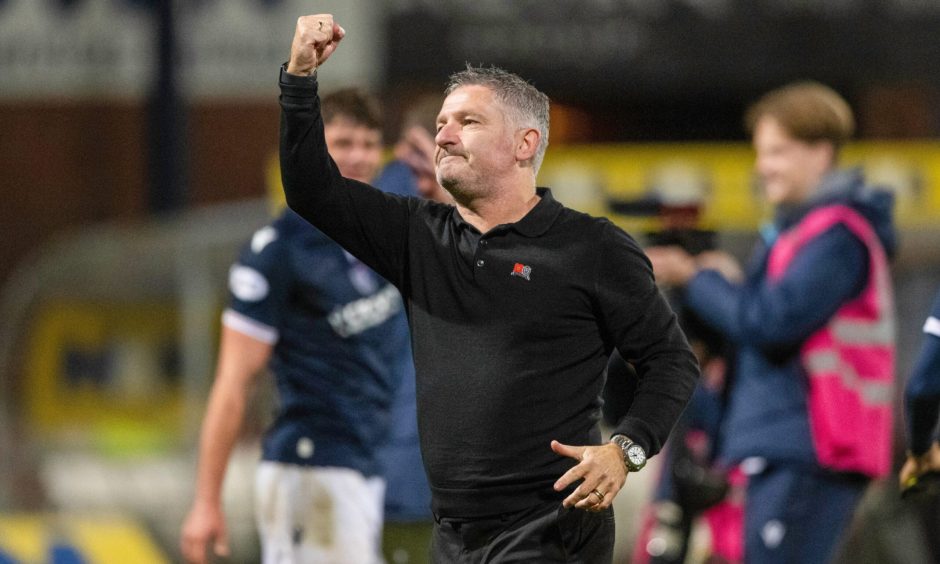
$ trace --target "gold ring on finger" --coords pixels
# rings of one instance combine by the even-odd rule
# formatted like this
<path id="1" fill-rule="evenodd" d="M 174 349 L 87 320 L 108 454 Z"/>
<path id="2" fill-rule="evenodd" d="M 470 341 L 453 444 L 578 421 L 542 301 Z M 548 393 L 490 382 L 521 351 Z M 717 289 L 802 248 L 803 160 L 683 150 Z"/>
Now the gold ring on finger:
<path id="1" fill-rule="evenodd" d="M 591 493 L 595 494 L 598 498 L 601 503 L 603 503 L 605 499 L 605 497 L 603 493 L 596 489 L 593 489 Z"/>

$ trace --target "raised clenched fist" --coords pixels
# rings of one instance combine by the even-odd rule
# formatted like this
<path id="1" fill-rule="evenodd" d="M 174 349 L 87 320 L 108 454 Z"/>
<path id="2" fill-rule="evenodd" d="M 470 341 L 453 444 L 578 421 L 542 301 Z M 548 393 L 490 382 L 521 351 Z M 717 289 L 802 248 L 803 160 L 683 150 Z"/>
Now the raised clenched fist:
<path id="1" fill-rule="evenodd" d="M 319 14 L 315 15 L 301 16 L 298 20 L 291 48 L 291 54 L 287 69 L 288 73 L 298 75 L 310 75 L 329 58 L 345 35 L 345 30 L 334 22 L 332 14 Z"/>

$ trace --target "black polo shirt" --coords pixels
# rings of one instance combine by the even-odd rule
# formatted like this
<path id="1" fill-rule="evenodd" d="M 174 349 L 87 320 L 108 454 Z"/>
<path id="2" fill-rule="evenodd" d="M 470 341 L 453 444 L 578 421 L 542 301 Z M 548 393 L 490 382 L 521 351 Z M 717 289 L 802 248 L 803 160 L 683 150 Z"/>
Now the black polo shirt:
<path id="1" fill-rule="evenodd" d="M 614 346 L 637 367 L 640 381 L 629 412 L 615 428 L 646 448 L 649 455 L 658 452 L 693 391 L 698 375 L 697 365 L 674 315 L 655 285 L 650 264 L 634 240 L 606 219 L 592 217 L 560 205 L 546 188 L 537 189 L 541 200 L 522 220 L 481 233 L 462 219 L 455 207 L 424 200 L 395 196 L 341 176 L 326 151 L 315 77 L 295 77 L 282 71 L 280 83 L 282 113 L 280 155 L 283 182 L 289 206 L 401 289 L 407 305 L 416 367 L 418 418 L 422 453 L 432 491 L 433 510 L 447 517 L 484 516 L 518 510 L 544 499 L 562 499 L 551 486 L 575 461 L 557 455 L 549 448 L 552 438 L 571 445 L 600 444 L 598 425 L 607 358 Z"/>

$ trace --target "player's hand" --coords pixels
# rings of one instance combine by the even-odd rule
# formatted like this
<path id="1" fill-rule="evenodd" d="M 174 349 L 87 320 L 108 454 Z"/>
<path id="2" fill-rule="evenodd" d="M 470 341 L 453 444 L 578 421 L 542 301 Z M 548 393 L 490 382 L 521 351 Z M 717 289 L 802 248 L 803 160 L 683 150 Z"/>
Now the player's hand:
<path id="1" fill-rule="evenodd" d="M 714 250 L 703 252 L 695 257 L 699 269 L 708 269 L 717 271 L 727 280 L 731 282 L 742 282 L 744 279 L 744 273 L 739 263 L 733 256 L 726 252 Z"/>
<path id="2" fill-rule="evenodd" d="M 902 491 L 916 484 L 916 480 L 928 472 L 940 472 L 940 443 L 934 442 L 929 450 L 921 456 L 914 456 L 909 454 L 899 474 L 899 481 Z"/>
<path id="3" fill-rule="evenodd" d="M 679 246 L 653 246 L 644 250 L 652 265 L 657 283 L 667 286 L 684 286 L 698 272 L 698 267 L 693 257 Z"/>
<path id="4" fill-rule="evenodd" d="M 193 564 L 203 564 L 209 562 L 209 553 L 210 549 L 216 556 L 225 557 L 229 555 L 228 539 L 224 517 L 219 507 L 208 504 L 201 504 L 197 502 L 191 510 L 183 524 L 181 535 L 181 551 L 185 562 Z"/>
<path id="5" fill-rule="evenodd" d="M 420 197 L 447 204 L 453 204 L 453 198 L 437 181 L 434 159 L 436 145 L 433 135 L 422 126 L 416 125 L 409 128 L 395 146 L 394 151 L 395 158 L 405 163 L 411 170 L 415 177 L 417 190 Z"/>
<path id="6" fill-rule="evenodd" d="M 408 129 L 394 148 L 395 157 L 408 165 L 416 176 L 435 176 L 434 157 L 436 146 L 433 136 L 424 127 L 416 125 Z"/>
<path id="7" fill-rule="evenodd" d="M 614 499 L 622 488 L 626 480 L 627 474 L 621 449 L 615 443 L 597 446 L 569 446 L 553 440 L 550 447 L 557 454 L 575 459 L 578 463 L 557 480 L 553 487 L 557 491 L 561 491 L 577 481 L 582 481 L 563 502 L 564 507 L 571 507 L 594 511 L 600 511 L 610 507 Z"/>
<path id="8" fill-rule="evenodd" d="M 331 56 L 345 35 L 345 30 L 334 22 L 332 14 L 319 14 L 315 15 L 302 16 L 298 19 L 291 48 L 291 54 L 287 69 L 290 74 L 306 76 L 311 74 Z"/>

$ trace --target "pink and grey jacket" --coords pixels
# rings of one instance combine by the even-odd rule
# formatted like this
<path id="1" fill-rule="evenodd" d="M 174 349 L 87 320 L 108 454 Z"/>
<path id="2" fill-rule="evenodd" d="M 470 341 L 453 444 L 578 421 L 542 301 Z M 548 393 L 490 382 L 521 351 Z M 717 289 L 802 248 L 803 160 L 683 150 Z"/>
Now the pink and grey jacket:
<path id="1" fill-rule="evenodd" d="M 733 284 L 714 271 L 701 271 L 686 288 L 685 301 L 705 322 L 722 332 L 736 347 L 735 376 L 723 425 L 720 457 L 731 464 L 750 457 L 761 457 L 771 464 L 804 465 L 874 476 L 885 474 L 890 446 L 891 399 L 894 346 L 893 327 L 894 317 L 887 263 L 895 245 L 891 193 L 867 187 L 859 171 L 837 172 L 826 178 L 812 201 L 798 208 L 780 209 L 772 229 L 765 230 L 742 284 Z"/>
<path id="2" fill-rule="evenodd" d="M 808 382 L 807 405 L 813 442 L 821 465 L 832 470 L 859 473 L 877 478 L 889 474 L 891 461 L 892 409 L 895 347 L 894 306 L 888 261 L 880 240 L 866 219 L 846 204 L 834 204 L 816 208 L 794 227 L 781 235 L 772 249 L 768 261 L 768 276 L 771 283 L 783 277 L 794 258 L 811 241 L 835 226 L 842 225 L 865 244 L 868 255 L 868 278 L 860 295 L 842 305 L 826 325 L 811 335 L 801 346 L 800 357 Z"/>

